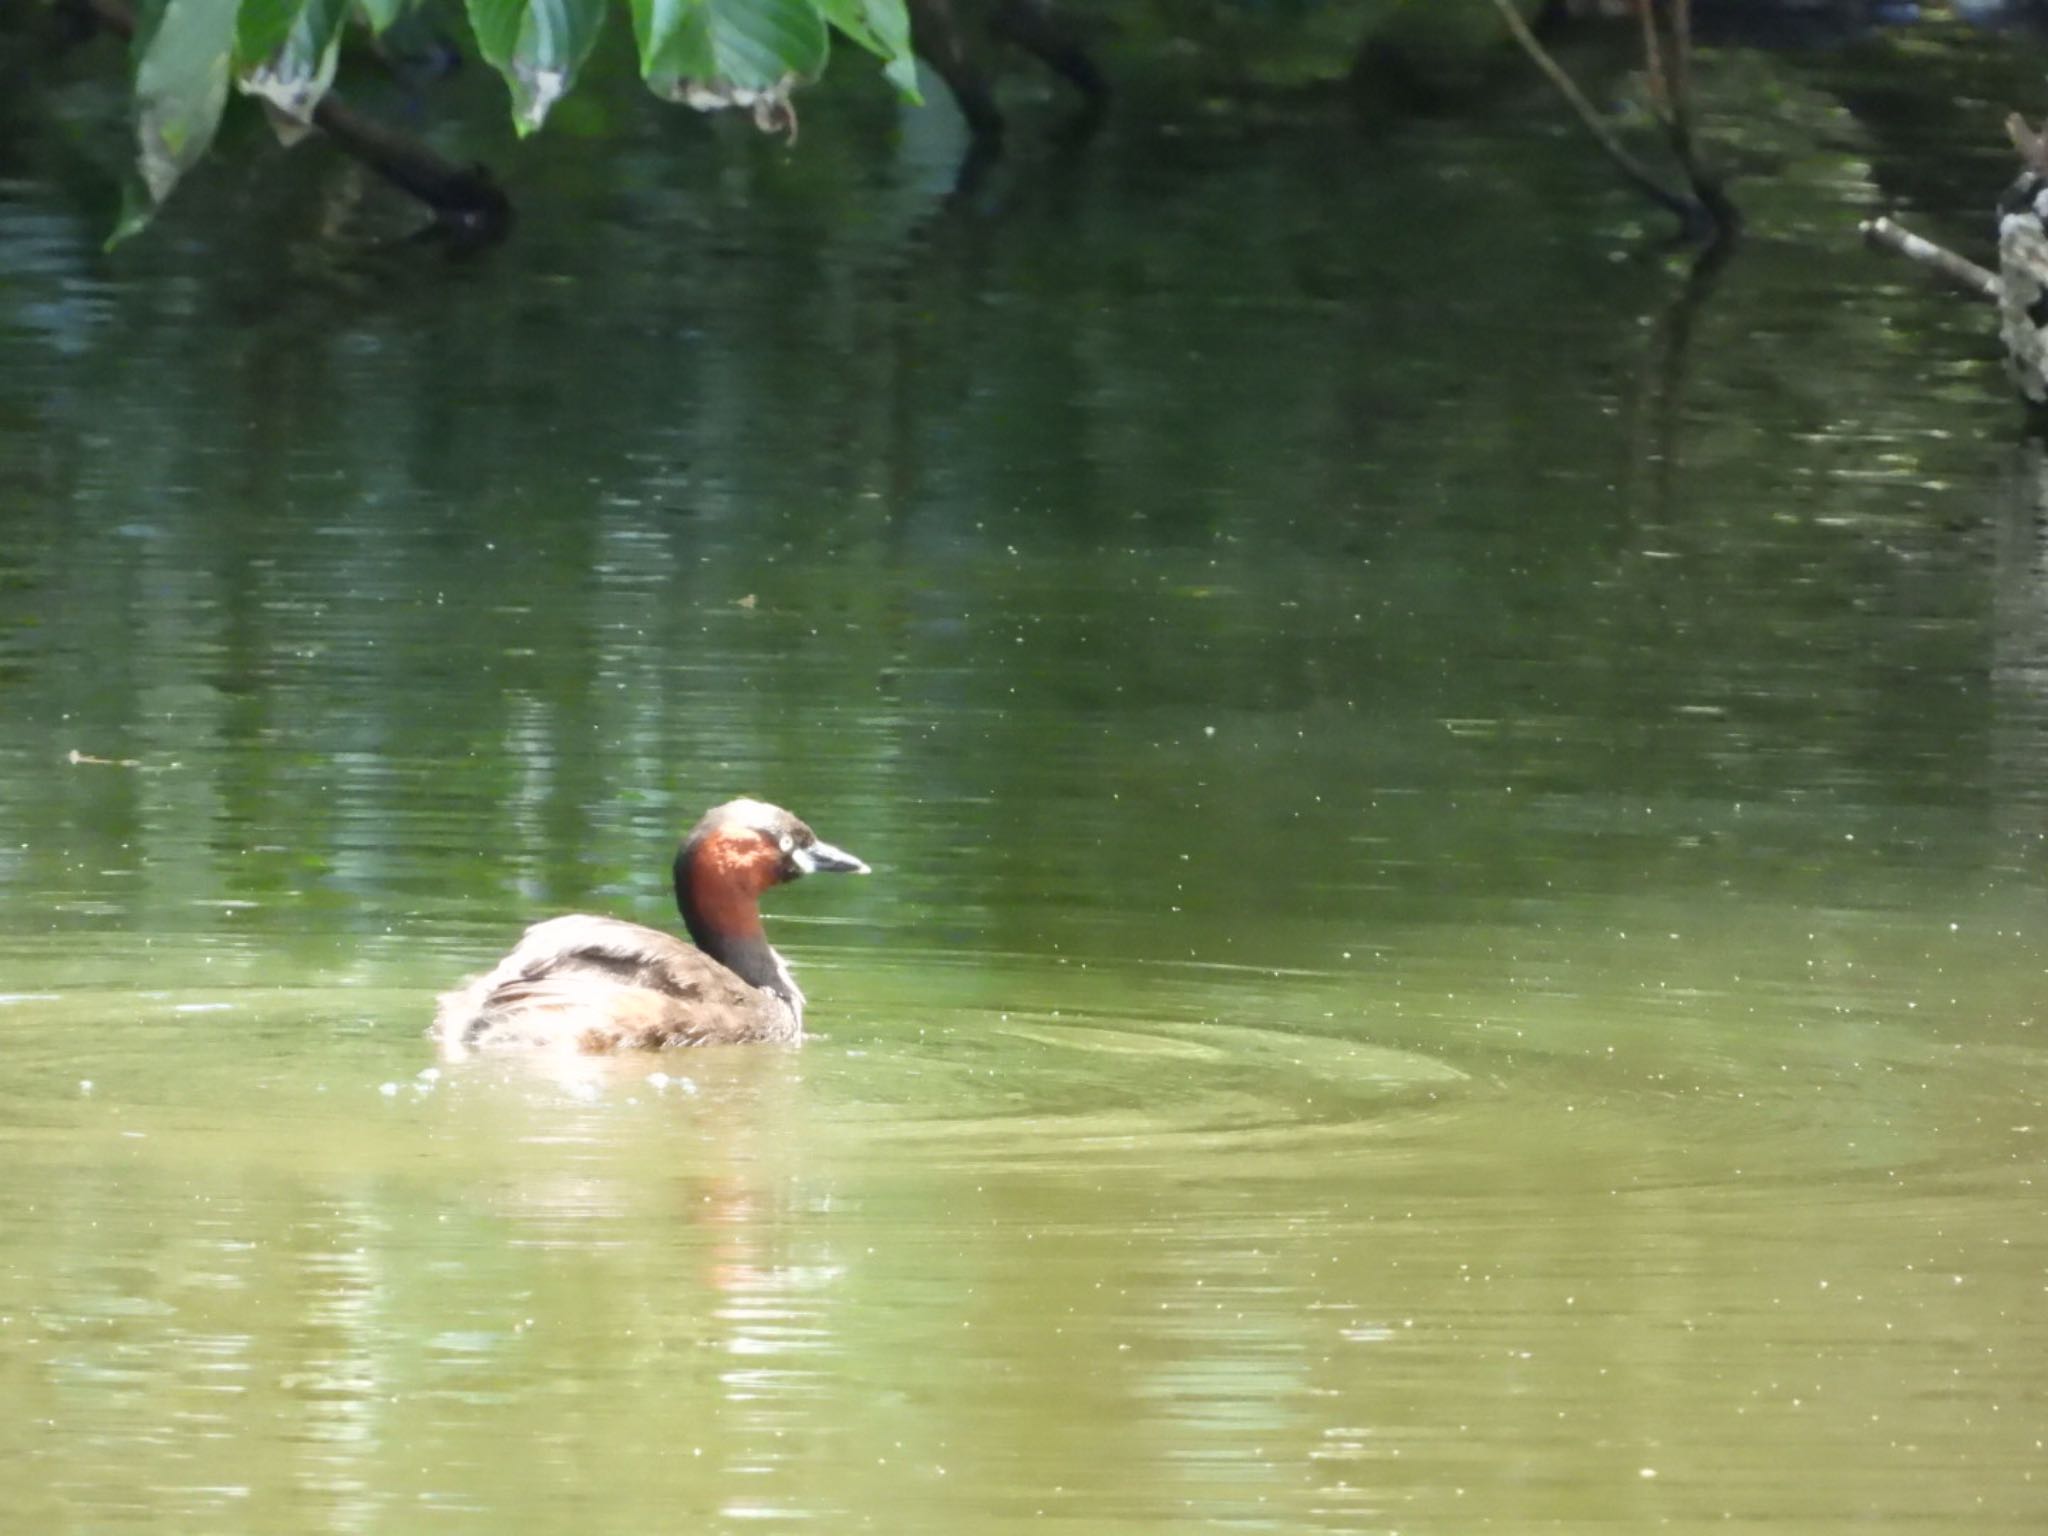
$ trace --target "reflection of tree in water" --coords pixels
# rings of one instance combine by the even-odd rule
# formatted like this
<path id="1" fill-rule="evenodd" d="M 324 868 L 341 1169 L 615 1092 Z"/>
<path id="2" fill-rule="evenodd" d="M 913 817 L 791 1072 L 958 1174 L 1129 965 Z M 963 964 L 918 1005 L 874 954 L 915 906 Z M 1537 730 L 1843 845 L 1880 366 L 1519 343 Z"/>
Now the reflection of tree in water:
<path id="1" fill-rule="evenodd" d="M 2048 746 L 2048 452 L 2038 435 L 2031 435 L 2013 452 L 2011 488 L 1998 519 L 1993 578 L 1991 678 L 1996 727 L 1993 750 L 2000 787 L 2001 819 L 2011 833 L 2033 839 L 2048 833 L 2048 802 L 2041 793 L 2043 755 Z"/>

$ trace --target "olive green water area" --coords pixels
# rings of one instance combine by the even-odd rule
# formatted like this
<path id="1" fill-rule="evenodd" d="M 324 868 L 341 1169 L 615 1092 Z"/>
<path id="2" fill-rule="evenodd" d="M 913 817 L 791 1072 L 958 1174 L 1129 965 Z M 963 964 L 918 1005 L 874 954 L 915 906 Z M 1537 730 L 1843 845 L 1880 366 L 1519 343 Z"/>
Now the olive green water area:
<path id="1" fill-rule="evenodd" d="M 334 238 L 278 188 L 211 171 L 147 240 L 106 261 L 91 223 L 33 180 L 0 197 L 0 1206 L 0 1525 L 23 1532 L 1276 1531 L 2039 1529 L 2048 1512 L 2048 1231 L 2043 1190 L 2048 648 L 2029 461 L 1976 321 L 1846 239 L 1863 185 L 1846 147 L 1752 188 L 1756 233 L 1695 310 L 1630 229 L 1637 211 L 1564 139 L 1433 127 L 1333 150 L 1330 126 L 1118 132 L 1065 170 L 1028 156 L 948 212 L 942 159 L 913 133 L 859 200 L 826 198 L 800 167 L 855 152 L 809 121 L 802 151 L 532 148 L 515 244 L 469 265 Z M 663 923 L 672 837 L 708 803 L 741 792 L 786 802 L 876 871 L 776 892 L 769 921 L 812 999 L 811 1043 L 644 1061 L 437 1064 L 423 1032 L 437 988 L 493 959 L 529 917 L 578 907 Z"/>

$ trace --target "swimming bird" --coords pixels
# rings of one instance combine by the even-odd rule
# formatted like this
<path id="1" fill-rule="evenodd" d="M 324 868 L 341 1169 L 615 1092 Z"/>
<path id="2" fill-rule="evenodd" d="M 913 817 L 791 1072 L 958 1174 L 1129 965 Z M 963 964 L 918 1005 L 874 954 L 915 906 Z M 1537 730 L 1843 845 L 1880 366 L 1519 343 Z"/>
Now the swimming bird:
<path id="1" fill-rule="evenodd" d="M 677 904 L 695 948 L 666 932 L 608 917 L 577 914 L 552 918 L 531 926 L 495 968 L 440 996 L 433 1032 L 451 1057 L 498 1046 L 554 1047 L 594 1053 L 748 1041 L 794 1043 L 802 1039 L 804 996 L 763 932 L 757 900 L 770 888 L 812 873 L 869 873 L 862 860 L 817 838 L 812 829 L 785 809 L 741 798 L 710 809 L 681 842 L 673 865 Z"/>

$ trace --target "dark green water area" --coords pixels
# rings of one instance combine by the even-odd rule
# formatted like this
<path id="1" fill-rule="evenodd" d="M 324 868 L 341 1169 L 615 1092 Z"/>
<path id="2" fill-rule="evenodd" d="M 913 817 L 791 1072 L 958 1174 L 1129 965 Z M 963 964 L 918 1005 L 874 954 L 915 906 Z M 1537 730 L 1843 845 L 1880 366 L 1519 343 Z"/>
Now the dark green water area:
<path id="1" fill-rule="evenodd" d="M 1989 316 L 1856 243 L 1855 219 L 1901 201 L 1935 233 L 1978 242 L 2005 171 L 1993 117 L 1888 145 L 1845 106 L 1850 65 L 1728 58 L 1711 123 L 1752 224 L 1735 258 L 1702 282 L 1537 91 L 1473 116 L 1362 127 L 1320 103 L 1130 114 L 1076 155 L 1023 128 L 1012 158 L 956 196 L 957 123 L 856 87 L 821 92 L 796 150 L 647 106 L 511 149 L 481 82 L 474 122 L 522 208 L 511 244 L 465 263 L 389 242 L 405 211 L 325 151 L 228 144 L 144 237 L 107 256 L 68 159 L 120 130 L 83 66 L 63 91 L 83 139 L 16 142 L 0 190 L 0 1525 L 24 1533 L 755 1532 L 2038 1531 L 2048 1519 L 2048 849 L 2048 485 L 1999 372 Z M 876 871 L 775 892 L 768 922 L 811 997 L 809 1043 L 623 1060 L 438 1063 L 425 1031 L 435 994 L 557 910 L 669 923 L 672 839 L 708 804 L 743 793 L 786 803 Z"/>

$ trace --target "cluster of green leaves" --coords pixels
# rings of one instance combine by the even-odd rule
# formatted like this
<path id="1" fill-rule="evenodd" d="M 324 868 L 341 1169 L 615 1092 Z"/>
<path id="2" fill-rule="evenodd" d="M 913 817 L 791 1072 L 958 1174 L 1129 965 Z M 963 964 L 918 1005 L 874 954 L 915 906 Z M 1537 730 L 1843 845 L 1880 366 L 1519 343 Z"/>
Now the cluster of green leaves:
<path id="1" fill-rule="evenodd" d="M 142 0 L 133 44 L 138 143 L 137 177 L 124 212 L 122 234 L 141 226 L 210 145 L 231 86 L 262 99 L 286 136 L 305 131 L 333 79 L 344 30 L 353 22 L 380 36 L 421 0 Z M 916 97 L 916 73 L 904 0 L 624 0 L 638 47 L 642 76 L 656 94 L 702 109 L 749 107 L 765 128 L 787 122 L 789 92 L 823 71 L 833 28 L 885 61 L 887 75 L 907 96 Z M 505 78 L 511 90 L 515 123 L 522 134 L 540 127 L 553 104 L 573 86 L 614 0 L 464 0 L 479 54 Z"/>

